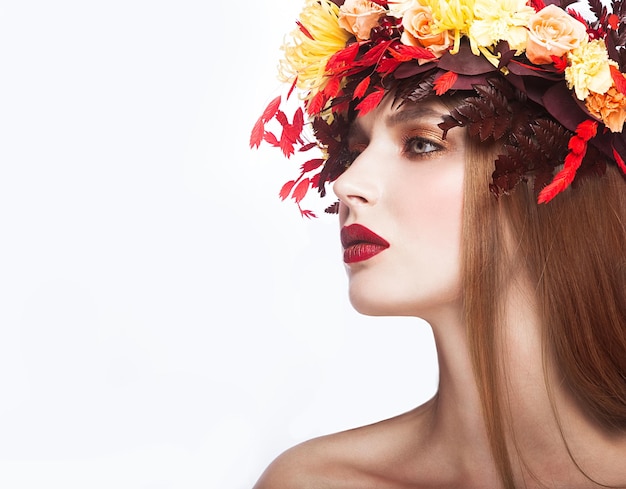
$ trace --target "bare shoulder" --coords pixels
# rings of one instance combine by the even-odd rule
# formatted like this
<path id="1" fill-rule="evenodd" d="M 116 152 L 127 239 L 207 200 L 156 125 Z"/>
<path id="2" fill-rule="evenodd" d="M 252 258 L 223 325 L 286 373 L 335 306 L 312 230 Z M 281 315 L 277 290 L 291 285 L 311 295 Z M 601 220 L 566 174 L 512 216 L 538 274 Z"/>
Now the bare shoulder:
<path id="1" fill-rule="evenodd" d="M 270 464 L 256 484 L 253 489 L 307 489 L 317 487 L 323 482 L 322 478 L 327 472 L 327 457 L 325 449 L 327 442 L 327 437 L 317 438 L 296 446 L 284 452 Z"/>
<path id="2" fill-rule="evenodd" d="M 309 440 L 286 451 L 270 464 L 253 489 L 306 489 L 359 487 L 363 489 L 371 487 L 379 488 L 384 486 L 385 473 L 393 471 L 394 461 L 398 461 L 407 453 L 411 453 L 407 444 L 411 442 L 407 434 L 414 431 L 407 428 L 406 424 L 412 417 L 408 414 L 370 425 Z"/>

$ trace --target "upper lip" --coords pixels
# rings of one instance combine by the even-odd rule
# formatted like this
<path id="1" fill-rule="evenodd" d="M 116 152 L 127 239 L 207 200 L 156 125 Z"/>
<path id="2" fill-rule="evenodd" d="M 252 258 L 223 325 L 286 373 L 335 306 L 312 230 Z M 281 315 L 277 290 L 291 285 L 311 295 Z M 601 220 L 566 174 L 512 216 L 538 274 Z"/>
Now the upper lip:
<path id="1" fill-rule="evenodd" d="M 341 242 L 344 249 L 352 245 L 359 243 L 370 243 L 385 247 L 389 247 L 391 245 L 386 240 L 361 224 L 352 224 L 342 228 L 340 234 Z"/>

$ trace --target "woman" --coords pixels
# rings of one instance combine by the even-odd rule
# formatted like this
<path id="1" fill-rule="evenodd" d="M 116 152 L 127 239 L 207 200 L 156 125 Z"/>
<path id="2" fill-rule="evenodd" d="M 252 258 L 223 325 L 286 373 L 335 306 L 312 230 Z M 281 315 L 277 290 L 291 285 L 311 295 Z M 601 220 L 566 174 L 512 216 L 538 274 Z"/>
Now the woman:
<path id="1" fill-rule="evenodd" d="M 432 400 L 407 413 L 376 424 L 306 442 L 282 454 L 258 481 L 256 489 L 307 488 L 417 488 L 626 487 L 626 256 L 621 246 L 626 242 L 626 142 L 622 131 L 626 113 L 626 58 L 623 54 L 626 8 L 616 3 L 610 12 L 594 1 L 590 6 L 597 19 L 588 21 L 563 6 L 508 0 L 413 0 L 400 2 L 308 0 L 291 43 L 287 44 L 281 73 L 301 90 L 317 144 L 307 143 L 302 109 L 289 119 L 280 108 L 281 98 L 272 101 L 253 130 L 251 145 L 267 140 L 289 156 L 295 151 L 321 147 L 324 158 L 306 161 L 298 178 L 284 185 L 281 196 L 292 196 L 305 217 L 312 213 L 300 206 L 307 189 L 333 182 L 339 203 L 328 210 L 338 210 L 352 305 L 360 312 L 371 315 L 413 315 L 426 319 L 432 326 L 438 352 L 440 377 L 438 393 Z M 269 129 L 275 121 L 282 130 L 279 138 Z"/>

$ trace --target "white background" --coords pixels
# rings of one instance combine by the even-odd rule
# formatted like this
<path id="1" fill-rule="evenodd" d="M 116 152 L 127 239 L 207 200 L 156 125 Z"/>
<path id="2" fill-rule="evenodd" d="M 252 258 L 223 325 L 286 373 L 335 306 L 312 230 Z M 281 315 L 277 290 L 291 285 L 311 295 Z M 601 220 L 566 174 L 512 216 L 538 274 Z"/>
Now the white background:
<path id="1" fill-rule="evenodd" d="M 302 3 L 292 0 L 188 1 L 25 1 L 0 3 L 0 488 L 182 488 L 249 489 L 269 462 L 286 448 L 311 437 L 361 425 L 409 410 L 433 395 L 437 377 L 430 329 L 417 319 L 360 317 L 348 304 L 336 219 L 328 215 L 311 222 L 301 219 L 294 205 L 277 200 L 279 186 L 297 173 L 297 164 L 284 161 L 278 150 L 249 151 L 249 131 L 266 104 L 282 90 L 275 76 L 283 35 L 291 29 Z"/>

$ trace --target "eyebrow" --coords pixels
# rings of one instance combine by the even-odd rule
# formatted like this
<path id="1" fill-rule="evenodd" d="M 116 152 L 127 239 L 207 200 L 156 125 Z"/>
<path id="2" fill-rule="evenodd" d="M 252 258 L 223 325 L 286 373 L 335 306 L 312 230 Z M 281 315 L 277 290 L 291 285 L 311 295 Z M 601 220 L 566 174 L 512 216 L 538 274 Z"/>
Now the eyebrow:
<path id="1" fill-rule="evenodd" d="M 416 119 L 430 117 L 436 117 L 441 119 L 442 113 L 430 107 L 422 105 L 413 105 L 394 112 L 387 117 L 386 122 L 388 126 L 395 126 Z"/>
<path id="2" fill-rule="evenodd" d="M 443 118 L 443 113 L 427 105 L 411 104 L 413 105 L 406 105 L 399 109 L 388 115 L 385 121 L 387 126 L 394 127 L 404 123 L 418 119 L 431 117 L 439 119 Z M 351 125 L 348 136 L 349 139 L 361 137 L 364 133 L 364 131 L 357 118 Z"/>

